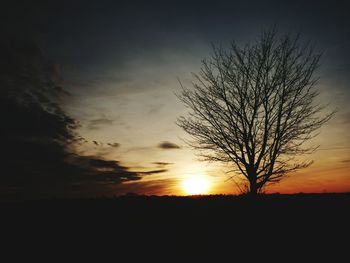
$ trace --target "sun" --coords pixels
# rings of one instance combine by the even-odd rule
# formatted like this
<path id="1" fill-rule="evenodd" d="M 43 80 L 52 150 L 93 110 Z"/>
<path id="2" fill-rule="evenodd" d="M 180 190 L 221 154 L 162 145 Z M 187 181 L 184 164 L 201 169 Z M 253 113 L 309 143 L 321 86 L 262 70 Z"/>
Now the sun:
<path id="1" fill-rule="evenodd" d="M 188 178 L 186 178 L 183 182 L 183 188 L 187 195 L 195 195 L 208 194 L 208 191 L 210 186 L 210 182 L 208 178 L 198 175 L 194 176 L 192 176 Z"/>

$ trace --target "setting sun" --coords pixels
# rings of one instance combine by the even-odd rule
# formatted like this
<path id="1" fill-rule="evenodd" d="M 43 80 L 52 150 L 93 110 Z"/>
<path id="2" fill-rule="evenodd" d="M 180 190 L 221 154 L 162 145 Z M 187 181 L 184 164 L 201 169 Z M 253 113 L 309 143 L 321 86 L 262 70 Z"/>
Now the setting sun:
<path id="1" fill-rule="evenodd" d="M 207 194 L 210 186 L 210 181 L 205 177 L 197 175 L 198 176 L 192 176 L 184 180 L 183 185 L 184 190 L 186 194 L 190 195 L 194 195 Z"/>

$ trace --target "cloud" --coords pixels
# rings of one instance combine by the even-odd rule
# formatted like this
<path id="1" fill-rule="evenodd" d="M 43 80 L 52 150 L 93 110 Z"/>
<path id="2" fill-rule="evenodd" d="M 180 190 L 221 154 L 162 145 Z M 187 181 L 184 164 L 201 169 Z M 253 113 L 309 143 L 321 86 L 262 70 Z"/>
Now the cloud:
<path id="1" fill-rule="evenodd" d="M 116 194 L 121 195 L 131 193 L 137 194 L 156 195 L 168 195 L 172 193 L 173 193 L 173 189 L 179 184 L 178 180 L 168 178 L 170 179 L 161 179 L 153 180 L 142 182 L 137 181 L 128 183 L 129 184 L 121 185 L 113 185 L 113 193 Z"/>
<path id="2" fill-rule="evenodd" d="M 160 142 L 162 143 L 158 144 L 158 148 L 160 148 L 165 150 L 172 149 L 180 149 L 181 147 L 174 143 L 167 141 L 163 141 L 165 142 Z"/>
<path id="3" fill-rule="evenodd" d="M 91 129 L 95 130 L 101 128 L 101 126 L 110 125 L 112 125 L 114 122 L 115 121 L 107 118 L 97 118 L 99 119 L 94 119 L 89 121 L 88 128 L 89 129 Z"/>
<path id="4" fill-rule="evenodd" d="M 166 166 L 171 165 L 174 163 L 164 162 L 152 162 L 152 164 L 155 164 L 159 166 Z"/>
<path id="5" fill-rule="evenodd" d="M 137 180 L 141 179 L 141 173 L 132 171 L 130 171 L 128 167 L 122 166 L 118 161 L 114 160 L 106 160 L 99 157 L 93 156 L 85 156 L 73 155 L 68 161 L 81 169 L 83 177 L 78 178 L 81 181 L 110 182 L 115 183 L 120 183 L 126 181 L 133 180 Z"/>
<path id="6" fill-rule="evenodd" d="M 152 170 L 143 172 L 139 172 L 139 174 L 144 175 L 149 175 L 163 173 L 169 171 L 166 169 L 159 169 L 155 170 Z"/>
<path id="7" fill-rule="evenodd" d="M 165 172 L 163 170 L 154 170 L 142 172 L 136 172 L 127 167 L 122 165 L 116 160 L 109 160 L 96 156 L 84 156 L 75 152 L 75 147 L 85 141 L 77 132 L 77 121 L 71 117 L 61 108 L 60 103 L 66 94 L 62 89 L 58 89 L 55 80 L 59 79 L 57 70 L 54 70 L 52 79 L 50 70 L 52 68 L 43 57 L 40 50 L 35 46 L 22 41 L 11 42 L 6 38 L 7 42 L 3 40 L 0 44 L 0 54 L 2 58 L 0 62 L 0 84 L 1 88 L 0 105 L 1 123 L 0 136 L 2 140 L 2 152 L 0 172 L 0 185 L 9 189 L 15 189 L 28 193 L 45 192 L 49 195 L 51 190 L 60 188 L 62 194 L 73 185 L 90 184 L 94 185 L 103 184 L 118 184 L 128 181 L 133 181 L 141 179 L 143 175 Z M 97 128 L 103 125 L 108 125 L 114 122 L 105 118 L 101 118 L 90 121 L 90 128 Z M 109 147 L 118 147 L 119 143 L 108 143 Z M 92 141 L 95 146 L 102 146 L 102 142 Z"/>
<path id="8" fill-rule="evenodd" d="M 107 145 L 111 147 L 116 148 L 120 147 L 120 144 L 118 143 L 107 143 Z"/>
<path id="9" fill-rule="evenodd" d="M 349 163 L 350 161 L 350 159 L 345 159 L 347 160 L 343 160 L 340 162 L 345 163 Z"/>

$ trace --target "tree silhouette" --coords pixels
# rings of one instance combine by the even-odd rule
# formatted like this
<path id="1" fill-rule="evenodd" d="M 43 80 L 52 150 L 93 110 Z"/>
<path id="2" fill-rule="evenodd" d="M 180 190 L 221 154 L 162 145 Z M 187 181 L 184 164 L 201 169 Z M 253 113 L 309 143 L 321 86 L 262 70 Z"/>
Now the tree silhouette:
<path id="1" fill-rule="evenodd" d="M 180 82 L 182 90 L 178 97 L 189 110 L 188 116 L 182 116 L 178 118 L 177 124 L 185 130 L 194 140 L 188 142 L 193 148 L 199 150 L 199 154 L 204 160 L 224 162 L 233 166 L 232 172 L 243 177 L 248 184 L 247 191 L 253 195 L 259 193 L 266 184 L 280 181 L 287 173 L 309 166 L 312 162 L 297 160 L 296 156 L 312 152 L 318 147 L 306 147 L 304 143 L 315 136 L 315 131 L 331 118 L 334 113 L 323 113 L 325 106 L 314 102 L 319 93 L 315 85 L 318 79 L 314 74 L 318 67 L 321 54 L 316 52 L 312 46 L 302 43 L 299 37 L 289 35 L 279 38 L 275 30 L 267 30 L 253 43 L 240 47 L 234 41 L 227 50 L 213 45 L 213 51 L 210 59 L 203 60 L 199 74 L 194 74 L 195 82 L 192 89 L 184 87 Z"/>

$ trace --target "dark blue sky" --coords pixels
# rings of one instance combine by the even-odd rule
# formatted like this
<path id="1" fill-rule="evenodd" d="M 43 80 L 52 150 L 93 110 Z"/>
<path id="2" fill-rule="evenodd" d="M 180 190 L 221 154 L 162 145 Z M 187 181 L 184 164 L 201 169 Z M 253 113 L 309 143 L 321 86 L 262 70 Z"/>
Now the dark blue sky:
<path id="1" fill-rule="evenodd" d="M 188 41 L 189 36 L 194 36 L 205 42 L 223 42 L 234 39 L 240 41 L 253 37 L 263 28 L 274 25 L 281 31 L 301 32 L 306 38 L 316 42 L 323 49 L 335 48 L 336 58 L 341 66 L 349 66 L 349 52 L 345 52 L 342 46 L 349 45 L 350 38 L 348 12 L 346 1 L 229 1 L 80 1 L 23 1 L 23 5 L 13 0 L 8 9 L 2 9 L 6 14 L 1 15 L 10 29 L 23 32 L 28 31 L 38 34 L 49 50 L 65 63 L 69 63 L 83 67 L 93 64 L 104 65 L 116 62 L 111 60 L 111 52 L 119 56 L 120 63 L 128 56 L 135 56 L 141 51 L 153 52 L 165 46 L 178 49 L 180 44 L 184 48 L 192 45 Z"/>

